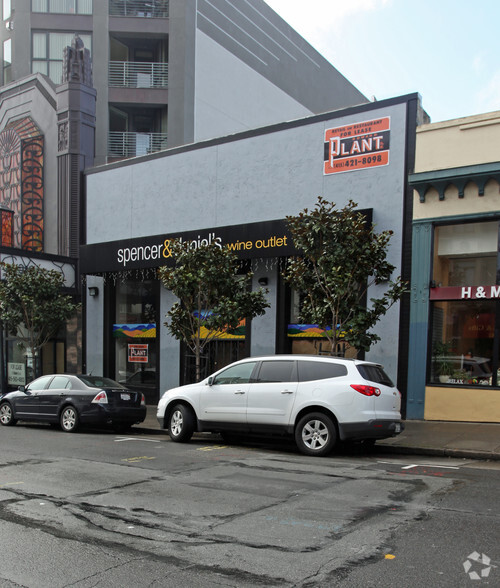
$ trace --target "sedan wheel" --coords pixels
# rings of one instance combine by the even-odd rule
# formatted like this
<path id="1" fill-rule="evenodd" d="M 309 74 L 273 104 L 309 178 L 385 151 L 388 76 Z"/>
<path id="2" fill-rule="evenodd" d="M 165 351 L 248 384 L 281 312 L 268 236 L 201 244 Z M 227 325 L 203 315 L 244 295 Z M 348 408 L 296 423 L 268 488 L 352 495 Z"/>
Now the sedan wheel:
<path id="1" fill-rule="evenodd" d="M 308 455 L 321 456 L 327 455 L 333 448 L 336 442 L 337 437 L 335 425 L 329 417 L 321 413 L 311 413 L 303 417 L 298 424 L 295 431 L 295 440 L 299 450 L 304 454 Z"/>
<path id="2" fill-rule="evenodd" d="M 61 427 L 64 432 L 74 432 L 78 427 L 79 421 L 78 414 L 76 410 L 73 406 L 68 406 L 63 409 L 60 418 L 60 423 Z"/>
<path id="3" fill-rule="evenodd" d="M 5 402 L 0 405 L 0 423 L 4 426 L 11 426 L 16 424 L 17 420 L 13 418 L 13 413 L 11 405 L 7 402 Z"/>
<path id="4" fill-rule="evenodd" d="M 183 405 L 176 405 L 171 414 L 169 422 L 169 435 L 172 440 L 178 442 L 186 442 L 190 440 L 193 434 L 195 427 L 195 418 L 192 411 L 187 407 Z"/>

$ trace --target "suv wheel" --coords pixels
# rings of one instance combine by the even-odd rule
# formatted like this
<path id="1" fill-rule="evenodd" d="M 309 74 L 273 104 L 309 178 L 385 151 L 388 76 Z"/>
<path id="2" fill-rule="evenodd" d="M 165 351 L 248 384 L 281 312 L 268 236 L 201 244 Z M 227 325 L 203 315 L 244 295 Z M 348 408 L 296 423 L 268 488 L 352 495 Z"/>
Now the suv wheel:
<path id="1" fill-rule="evenodd" d="M 295 430 L 295 441 L 300 452 L 307 455 L 320 456 L 327 455 L 333 448 L 337 439 L 336 427 L 332 420 L 324 414 L 320 413 L 310 413 L 300 419 Z"/>
<path id="2" fill-rule="evenodd" d="M 184 405 L 179 404 L 174 407 L 169 418 L 169 435 L 173 442 L 188 442 L 192 437 L 195 427 L 195 418 L 192 411 Z"/>

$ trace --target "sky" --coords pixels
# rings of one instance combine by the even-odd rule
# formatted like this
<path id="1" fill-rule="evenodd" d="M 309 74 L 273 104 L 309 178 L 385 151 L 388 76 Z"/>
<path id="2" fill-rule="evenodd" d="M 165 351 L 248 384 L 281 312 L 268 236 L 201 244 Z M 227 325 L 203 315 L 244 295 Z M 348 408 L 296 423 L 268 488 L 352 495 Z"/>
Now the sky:
<path id="1" fill-rule="evenodd" d="M 443 121 L 500 109 L 500 0 L 265 0 L 271 7 L 368 98 L 379 100 L 416 92 L 421 95 L 423 107 L 434 122 Z"/>

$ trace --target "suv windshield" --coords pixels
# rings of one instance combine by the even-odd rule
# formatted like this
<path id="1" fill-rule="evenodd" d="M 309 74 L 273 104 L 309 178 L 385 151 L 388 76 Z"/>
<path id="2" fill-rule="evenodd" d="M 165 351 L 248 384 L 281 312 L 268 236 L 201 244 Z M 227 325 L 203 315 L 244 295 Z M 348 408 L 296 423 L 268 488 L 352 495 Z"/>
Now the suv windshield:
<path id="1" fill-rule="evenodd" d="M 94 388 L 125 388 L 124 386 L 113 380 L 105 377 L 86 375 L 77 377 L 88 386 Z"/>
<path id="2" fill-rule="evenodd" d="M 395 385 L 393 383 L 382 367 L 378 365 L 368 364 L 361 364 L 356 366 L 362 377 L 367 380 L 383 385 L 392 387 Z"/>

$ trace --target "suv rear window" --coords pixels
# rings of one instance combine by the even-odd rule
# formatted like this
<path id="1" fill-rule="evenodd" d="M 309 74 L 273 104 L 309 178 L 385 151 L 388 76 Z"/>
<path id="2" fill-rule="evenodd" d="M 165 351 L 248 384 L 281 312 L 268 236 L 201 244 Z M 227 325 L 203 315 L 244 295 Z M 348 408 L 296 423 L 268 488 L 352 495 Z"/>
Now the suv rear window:
<path id="1" fill-rule="evenodd" d="M 298 377 L 300 382 L 334 378 L 347 375 L 347 367 L 343 364 L 332 362 L 308 361 L 298 361 Z"/>
<path id="2" fill-rule="evenodd" d="M 394 385 L 392 381 L 381 366 L 375 365 L 362 364 L 356 366 L 359 372 L 364 379 L 383 385 L 393 387 Z"/>

